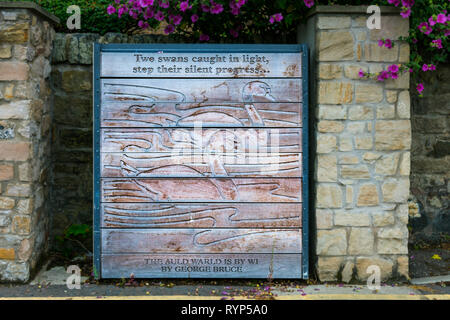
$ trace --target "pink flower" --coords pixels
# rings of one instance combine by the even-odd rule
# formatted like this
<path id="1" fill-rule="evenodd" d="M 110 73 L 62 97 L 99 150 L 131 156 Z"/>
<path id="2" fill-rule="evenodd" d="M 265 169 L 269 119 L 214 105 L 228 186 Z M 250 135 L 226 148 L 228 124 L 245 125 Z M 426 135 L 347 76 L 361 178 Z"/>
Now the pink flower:
<path id="1" fill-rule="evenodd" d="M 142 8 L 153 5 L 154 1 L 155 0 L 139 0 L 138 5 L 139 3 L 140 7 L 144 7 Z"/>
<path id="2" fill-rule="evenodd" d="M 390 75 L 392 79 L 397 79 L 398 77 L 398 73 L 394 72 L 393 71 Z"/>
<path id="3" fill-rule="evenodd" d="M 114 14 L 116 12 L 116 8 L 114 6 L 110 5 L 107 7 L 107 13 L 110 15 Z"/>
<path id="4" fill-rule="evenodd" d="M 127 7 L 120 7 L 118 11 L 118 16 L 120 19 L 122 15 L 127 12 Z"/>
<path id="5" fill-rule="evenodd" d="M 408 18 L 411 14 L 411 9 L 407 8 L 403 8 L 400 14 L 403 18 Z"/>
<path id="6" fill-rule="evenodd" d="M 314 4 L 314 0 L 303 0 L 306 7 L 307 6 L 309 8 L 311 8 Z"/>
<path id="7" fill-rule="evenodd" d="M 360 78 L 363 78 L 365 76 L 365 72 L 361 69 L 360 69 L 358 74 Z"/>
<path id="8" fill-rule="evenodd" d="M 205 11 L 205 13 L 210 11 L 210 7 L 206 5 L 201 4 L 201 8 L 204 13 Z"/>
<path id="9" fill-rule="evenodd" d="M 430 26 L 434 26 L 436 24 L 436 20 L 433 19 L 433 17 L 430 17 L 428 20 L 428 22 Z"/>
<path id="10" fill-rule="evenodd" d="M 429 70 L 428 65 L 424 64 L 422 67 L 422 71 L 425 72 Z"/>
<path id="11" fill-rule="evenodd" d="M 446 15 L 442 13 L 438 15 L 437 18 L 437 23 L 445 24 L 447 20 L 448 20 Z"/>
<path id="12" fill-rule="evenodd" d="M 377 78 L 378 81 L 383 81 L 389 77 L 389 75 L 387 71 L 381 71 Z"/>
<path id="13" fill-rule="evenodd" d="M 416 88 L 420 95 L 423 91 L 424 89 L 424 87 L 423 83 L 419 83 Z"/>
<path id="14" fill-rule="evenodd" d="M 400 3 L 400 0 L 388 0 L 389 5 L 390 4 L 395 4 L 393 5 L 397 7 Z"/>
<path id="15" fill-rule="evenodd" d="M 388 72 L 389 71 L 392 73 L 397 73 L 399 70 L 399 66 L 394 64 L 392 66 L 391 64 L 388 68 Z"/>
<path id="16" fill-rule="evenodd" d="M 169 8 L 170 5 L 169 0 L 165 1 L 159 1 L 159 6 L 162 8 Z"/>
<path id="17" fill-rule="evenodd" d="M 430 64 L 429 66 L 428 64 L 428 69 L 431 71 L 435 71 L 436 70 L 436 66 L 432 64 Z"/>
<path id="18" fill-rule="evenodd" d="M 159 21 L 163 21 L 165 17 L 163 13 L 160 11 L 159 11 L 155 14 L 154 18 Z"/>
<path id="19" fill-rule="evenodd" d="M 237 38 L 239 35 L 238 31 L 233 29 L 230 30 L 230 35 L 231 35 L 235 38 Z"/>
<path id="20" fill-rule="evenodd" d="M 442 44 L 442 40 L 440 39 L 436 39 L 438 40 L 432 40 L 431 46 L 434 47 L 439 48 L 437 49 L 441 49 L 443 48 Z"/>
<path id="21" fill-rule="evenodd" d="M 143 29 L 147 29 L 149 26 L 149 24 L 148 23 L 141 20 L 138 22 L 138 26 Z"/>
<path id="22" fill-rule="evenodd" d="M 378 45 L 379 47 L 383 47 L 384 43 L 384 40 L 380 39 L 379 41 L 378 39 Z"/>
<path id="23" fill-rule="evenodd" d="M 134 19 L 136 20 L 138 17 L 138 13 L 137 11 L 129 10 L 129 16 L 130 16 Z"/>
<path id="24" fill-rule="evenodd" d="M 143 16 L 145 20 L 149 20 L 150 19 L 154 16 L 154 12 L 152 8 L 148 7 Z"/>
<path id="25" fill-rule="evenodd" d="M 185 12 L 187 10 L 192 8 L 192 4 L 190 7 L 189 2 L 190 1 L 184 1 L 180 2 L 180 11 Z"/>
<path id="26" fill-rule="evenodd" d="M 413 6 L 415 1 L 413 0 L 403 0 L 401 1 L 403 6 L 406 7 L 411 7 Z"/>
<path id="27" fill-rule="evenodd" d="M 392 47 L 392 41 L 390 39 L 386 39 L 384 43 L 386 48 L 391 49 Z"/>
<path id="28" fill-rule="evenodd" d="M 170 34 L 174 32 L 175 30 L 175 29 L 174 25 L 170 24 L 169 25 L 168 24 L 164 30 L 165 35 L 166 34 Z"/>
<path id="29" fill-rule="evenodd" d="M 212 5 L 210 10 L 211 14 L 217 14 L 221 13 L 224 9 L 222 4 L 214 3 L 216 2 L 211 2 L 211 6 Z"/>
<path id="30" fill-rule="evenodd" d="M 194 24 L 197 20 L 198 22 L 199 16 L 195 14 L 191 16 L 191 20 Z"/>
<path id="31" fill-rule="evenodd" d="M 201 34 L 199 38 L 200 41 L 209 41 L 210 39 L 210 37 L 209 36 L 205 34 Z"/>
<path id="32" fill-rule="evenodd" d="M 240 9 L 243 4 L 245 4 L 245 0 L 241 0 L 237 2 L 235 1 L 237 0 L 230 0 L 229 5 L 231 9 L 231 13 L 234 15 L 238 15 L 240 13 Z"/>
<path id="33" fill-rule="evenodd" d="M 283 20 L 283 17 L 281 13 L 277 13 L 273 15 L 272 15 L 269 20 L 269 21 L 272 25 L 274 22 L 279 22 Z"/>
<path id="34" fill-rule="evenodd" d="M 180 15 L 175 15 L 177 16 L 173 16 L 172 20 L 174 25 L 178 25 L 180 24 L 182 20 L 182 16 Z"/>
<path id="35" fill-rule="evenodd" d="M 419 23 L 418 29 L 423 33 L 428 35 L 429 34 L 432 32 L 432 28 L 427 24 L 429 23 L 423 22 L 420 25 Z"/>

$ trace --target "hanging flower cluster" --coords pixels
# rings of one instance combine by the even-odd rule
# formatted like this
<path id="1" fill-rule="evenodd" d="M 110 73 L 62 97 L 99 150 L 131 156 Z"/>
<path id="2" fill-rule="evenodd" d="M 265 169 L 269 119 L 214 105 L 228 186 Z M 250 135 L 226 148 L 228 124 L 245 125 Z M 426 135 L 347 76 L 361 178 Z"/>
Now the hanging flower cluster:
<path id="1" fill-rule="evenodd" d="M 432 15 L 428 20 L 418 24 L 417 28 L 421 34 L 425 35 L 431 49 L 441 50 L 444 49 L 443 41 L 446 41 L 448 36 L 450 33 L 449 29 L 450 17 L 445 9 L 444 11 L 436 15 Z M 437 66 L 433 63 L 425 64 L 420 65 L 417 61 L 416 61 L 403 65 L 391 65 L 387 67 L 387 69 L 377 73 L 373 73 L 365 72 L 361 69 L 359 72 L 359 78 L 374 79 L 378 81 L 383 81 L 389 79 L 397 79 L 400 73 L 417 71 L 420 72 L 435 71 Z M 403 1 L 397 0 L 388 0 L 389 3 L 398 6 L 402 3 L 402 10 L 401 15 L 405 18 L 409 17 L 411 13 L 411 9 L 414 4 L 414 0 Z M 381 47 L 385 47 L 389 49 L 393 49 L 394 43 L 391 39 L 380 39 L 377 44 Z M 418 83 L 416 89 L 421 97 L 424 90 L 424 83 Z M 412 38 L 411 41 L 414 45 L 418 43 L 418 38 Z"/>
<path id="2" fill-rule="evenodd" d="M 156 28 L 163 23 L 165 35 L 174 33 L 188 35 L 201 42 L 206 42 L 228 37 L 234 39 L 244 35 L 252 38 L 256 30 L 263 38 L 268 31 L 276 35 L 294 30 L 309 8 L 313 7 L 317 2 L 313 0 L 286 0 L 282 1 L 242 0 L 113 0 L 106 10 L 109 15 L 115 15 L 119 18 L 130 17 L 135 20 L 137 25 L 142 29 Z M 450 17 L 446 11 L 449 7 L 449 0 L 429 1 L 429 2 L 410 0 L 375 0 L 376 4 L 390 4 L 401 9 L 400 15 L 404 18 L 411 18 L 410 36 L 398 39 L 408 41 L 411 46 L 411 61 L 403 65 L 391 65 L 381 72 L 372 74 L 361 70 L 360 77 L 383 81 L 390 79 L 396 79 L 403 73 L 408 72 L 416 74 L 437 70 L 438 64 L 446 61 L 448 53 L 448 37 L 450 33 Z M 391 49 L 395 47 L 395 41 L 388 38 L 377 41 L 380 47 Z M 419 83 L 416 90 L 421 94 L 424 90 L 423 84 Z M 329 0 L 327 4 L 334 3 L 340 4 L 347 2 Z"/>
<path id="3" fill-rule="evenodd" d="M 239 16 L 249 0 L 158 0 L 116 0 L 107 7 L 108 15 L 117 15 L 118 19 L 127 15 L 136 20 L 139 27 L 143 29 L 148 29 L 154 23 L 158 24 L 164 20 L 167 24 L 164 31 L 167 34 L 175 33 L 180 26 L 184 27 L 183 22 L 193 26 L 203 19 L 213 18 L 214 15 L 230 14 L 233 16 Z M 270 24 L 279 24 L 284 18 L 283 14 L 279 12 L 268 16 L 267 19 Z M 229 30 L 229 35 L 234 38 L 239 37 L 239 31 L 243 29 L 242 25 L 237 25 L 236 27 Z M 209 41 L 210 36 L 200 32 L 197 37 L 201 41 Z M 310 8 L 315 4 L 313 0 L 303 0 L 306 7 Z"/>

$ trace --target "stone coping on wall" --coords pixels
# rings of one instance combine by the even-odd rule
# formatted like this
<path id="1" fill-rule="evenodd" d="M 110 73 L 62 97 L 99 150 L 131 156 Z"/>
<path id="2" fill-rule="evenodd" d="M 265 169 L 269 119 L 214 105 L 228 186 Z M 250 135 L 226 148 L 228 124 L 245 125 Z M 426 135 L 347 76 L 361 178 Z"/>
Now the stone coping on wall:
<path id="1" fill-rule="evenodd" d="M 366 14 L 368 6 L 360 5 L 362 6 L 338 5 L 329 6 L 327 5 L 317 5 L 307 13 L 307 18 L 316 14 L 343 14 L 347 15 L 352 14 Z M 398 14 L 402 11 L 398 8 L 389 6 L 379 6 L 382 14 Z"/>
<path id="2" fill-rule="evenodd" d="M 54 15 L 45 10 L 40 6 L 37 4 L 33 2 L 24 2 L 26 1 L 18 2 L 4 1 L 0 1 L 0 9 L 26 9 L 30 10 L 44 18 L 55 24 L 59 24 L 60 23 L 60 19 Z"/>

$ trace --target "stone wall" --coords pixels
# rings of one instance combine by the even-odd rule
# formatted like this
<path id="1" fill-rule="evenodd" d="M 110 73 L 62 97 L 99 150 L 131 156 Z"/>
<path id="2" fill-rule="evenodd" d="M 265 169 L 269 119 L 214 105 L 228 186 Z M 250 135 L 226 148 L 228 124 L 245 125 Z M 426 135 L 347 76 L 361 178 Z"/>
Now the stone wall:
<path id="1" fill-rule="evenodd" d="M 44 200 L 48 198 L 50 165 L 52 94 L 49 81 L 50 71 L 50 61 L 54 32 L 51 23 L 56 22 L 57 18 L 47 14 L 34 4 L 0 3 L 0 281 L 27 281 L 33 269 L 48 246 L 49 224 L 49 202 Z"/>
<path id="2" fill-rule="evenodd" d="M 164 43 L 173 42 L 169 37 L 158 35 L 139 35 L 129 36 L 122 34 L 109 33 L 103 36 L 96 34 L 64 34 L 56 33 L 52 63 L 52 82 L 55 97 L 53 133 L 54 137 L 52 158 L 53 168 L 53 175 L 51 199 L 53 212 L 52 237 L 62 234 L 66 228 L 73 224 L 85 224 L 92 225 L 92 195 L 93 187 L 92 183 L 93 155 L 92 128 L 92 69 L 92 46 L 93 42 L 106 43 Z"/>
<path id="3" fill-rule="evenodd" d="M 359 70 L 377 72 L 390 64 L 407 62 L 409 58 L 409 46 L 397 40 L 393 49 L 380 48 L 376 41 L 382 37 L 396 40 L 401 36 L 406 36 L 409 28 L 408 20 L 403 19 L 394 8 L 382 8 L 381 30 L 369 30 L 366 26 L 366 7 L 318 6 L 310 15 L 306 24 L 300 27 L 299 42 L 309 43 L 311 50 L 311 87 L 312 101 L 310 114 L 317 119 L 311 119 L 316 141 L 309 153 L 315 156 L 312 164 L 314 169 L 315 209 L 311 213 L 316 231 L 313 241 L 312 260 L 316 257 L 315 266 L 320 281 L 363 281 L 368 278 L 367 267 L 371 265 L 379 265 L 384 280 L 398 275 L 408 277 L 408 208 L 411 134 L 410 113 L 409 74 L 382 83 L 372 80 L 361 80 L 358 75 Z"/>
<path id="4" fill-rule="evenodd" d="M 435 73 L 425 73 L 424 83 L 426 88 L 423 98 L 415 97 L 412 101 L 412 133 L 413 131 L 411 166 L 411 188 L 412 200 L 410 204 L 410 220 L 412 228 L 412 241 L 419 241 L 434 242 L 439 240 L 439 233 L 450 234 L 450 75 L 450 64 L 440 66 Z"/>
<path id="5" fill-rule="evenodd" d="M 416 230 L 428 234 L 448 230 L 449 106 L 448 68 L 438 72 L 437 78 L 428 80 L 424 99 L 413 99 L 412 125 L 413 129 L 412 156 L 410 152 L 411 137 L 409 75 L 382 83 L 358 78 L 359 69 L 375 72 L 389 64 L 408 62 L 409 46 L 397 40 L 393 50 L 379 48 L 376 41 L 382 37 L 395 39 L 407 33 L 408 21 L 401 18 L 395 8 L 382 8 L 382 29 L 371 31 L 366 28 L 365 7 L 331 7 L 317 6 L 299 32 L 299 42 L 308 43 L 311 49 L 310 70 L 311 120 L 311 184 L 314 197 L 311 207 L 311 259 L 320 281 L 364 281 L 368 276 L 365 271 L 369 265 L 379 265 L 384 279 L 395 276 L 408 277 L 407 240 L 410 158 L 412 159 L 411 190 L 421 208 L 421 216 L 410 220 Z M 56 34 L 51 57 L 53 32 L 50 23 L 56 19 L 29 2 L 27 8 L 11 9 L 0 3 L 0 280 L 25 281 L 52 239 L 71 224 L 92 224 L 92 43 L 165 43 L 174 41 L 164 36 L 154 35 L 142 36 L 79 34 Z"/>

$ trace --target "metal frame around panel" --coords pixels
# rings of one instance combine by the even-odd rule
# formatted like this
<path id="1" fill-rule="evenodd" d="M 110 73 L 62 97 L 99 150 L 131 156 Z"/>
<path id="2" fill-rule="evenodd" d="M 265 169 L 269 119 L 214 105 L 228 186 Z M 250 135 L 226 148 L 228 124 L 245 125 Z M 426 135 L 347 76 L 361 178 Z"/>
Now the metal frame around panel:
<path id="1" fill-rule="evenodd" d="M 93 97 L 93 123 L 94 127 L 93 134 L 94 161 L 93 168 L 93 218 L 94 226 L 93 230 L 94 262 L 94 275 L 96 279 L 101 279 L 101 249 L 100 210 L 101 206 L 100 167 L 100 129 L 101 123 L 100 112 L 101 100 L 100 79 L 101 55 L 102 45 L 98 43 L 94 43 L 93 50 L 93 88 L 94 92 Z"/>
<path id="2" fill-rule="evenodd" d="M 309 98 L 308 83 L 309 75 L 308 71 L 309 65 L 309 52 L 306 44 L 301 44 L 302 64 L 302 131 L 302 136 L 303 140 L 302 155 L 303 156 L 302 163 L 303 168 L 302 181 L 302 225 L 302 275 L 303 279 L 309 279 Z"/>
<path id="3" fill-rule="evenodd" d="M 308 110 L 309 106 L 308 102 L 309 98 L 308 89 L 308 65 L 309 61 L 308 48 L 306 44 L 288 45 L 265 45 L 217 44 L 109 44 L 103 45 L 98 43 L 94 43 L 93 84 L 94 92 L 93 99 L 94 131 L 93 129 L 94 153 L 94 172 L 93 176 L 94 190 L 94 215 L 93 219 L 94 223 L 94 272 L 97 279 L 101 279 L 101 257 L 100 202 L 100 114 L 101 96 L 100 88 L 101 60 L 101 52 L 174 52 L 185 53 L 200 52 L 223 53 L 223 52 L 244 53 L 248 52 L 255 53 L 301 53 L 302 69 L 302 134 L 303 138 L 302 145 L 302 163 L 303 167 L 302 188 L 302 259 L 301 263 L 303 279 L 308 279 L 309 275 L 309 139 Z"/>

